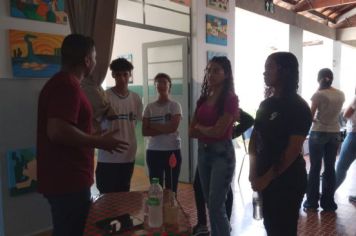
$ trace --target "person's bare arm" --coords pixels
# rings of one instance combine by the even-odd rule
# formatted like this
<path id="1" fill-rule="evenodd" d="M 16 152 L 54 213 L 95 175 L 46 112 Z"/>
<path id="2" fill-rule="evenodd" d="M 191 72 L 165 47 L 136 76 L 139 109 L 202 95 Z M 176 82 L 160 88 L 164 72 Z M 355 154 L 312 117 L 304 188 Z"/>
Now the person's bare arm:
<path id="1" fill-rule="evenodd" d="M 79 147 L 83 146 L 84 147 L 99 148 L 111 152 L 115 151 L 120 152 L 127 149 L 127 143 L 123 141 L 115 139 L 114 135 L 117 131 L 117 130 L 100 135 L 87 134 L 68 122 L 62 119 L 56 118 L 49 118 L 47 125 L 47 134 L 50 140 L 50 141 L 68 146 Z"/>
<path id="2" fill-rule="evenodd" d="M 254 130 L 253 130 L 251 135 L 248 148 L 250 165 L 249 166 L 249 181 L 252 182 L 256 179 L 257 175 L 256 164 L 256 134 Z"/>
<path id="3" fill-rule="evenodd" d="M 288 145 L 279 163 L 275 168 L 276 174 L 278 175 L 282 174 L 285 170 L 289 168 L 289 167 L 298 157 L 302 151 L 303 145 L 306 137 L 301 135 L 290 135 Z"/>
<path id="4" fill-rule="evenodd" d="M 276 177 L 280 175 L 289 168 L 292 163 L 297 159 L 300 154 L 305 140 L 305 136 L 297 135 L 293 135 L 289 137 L 289 139 L 288 146 L 282 155 L 283 155 L 280 161 L 277 165 L 273 165 L 264 175 L 256 178 L 251 182 L 252 188 L 256 191 L 260 191 L 267 187 L 272 180 Z"/>
<path id="5" fill-rule="evenodd" d="M 348 119 L 352 116 L 355 111 L 355 110 L 350 104 L 350 106 L 346 108 L 343 114 L 343 117 L 347 119 Z"/>
<path id="6" fill-rule="evenodd" d="M 315 119 L 315 115 L 317 108 L 317 103 L 316 103 L 313 101 L 312 100 L 311 108 L 310 108 L 313 121 L 314 123 Z"/>
<path id="7" fill-rule="evenodd" d="M 192 138 L 198 138 L 202 137 L 202 136 L 201 132 L 197 129 L 196 130 L 196 125 L 198 124 L 195 113 L 193 116 L 193 118 L 190 124 L 189 129 L 189 137 Z"/>
<path id="8" fill-rule="evenodd" d="M 175 132 L 178 128 L 181 119 L 181 115 L 179 114 L 177 114 L 172 116 L 170 121 L 164 124 L 155 123 L 151 124 L 150 123 L 150 128 L 155 130 L 161 133 L 162 134 L 167 134 Z"/>
<path id="9" fill-rule="evenodd" d="M 142 135 L 145 136 L 156 136 L 161 134 L 160 132 L 151 128 L 151 125 L 149 119 L 144 117 L 142 121 Z"/>
<path id="10" fill-rule="evenodd" d="M 227 129 L 231 126 L 233 121 L 235 117 L 231 114 L 227 112 L 225 112 L 218 120 L 215 124 L 214 126 L 204 126 L 200 124 L 199 123 L 195 125 L 195 128 L 199 131 L 205 136 L 210 137 L 220 137 L 224 135 Z"/>

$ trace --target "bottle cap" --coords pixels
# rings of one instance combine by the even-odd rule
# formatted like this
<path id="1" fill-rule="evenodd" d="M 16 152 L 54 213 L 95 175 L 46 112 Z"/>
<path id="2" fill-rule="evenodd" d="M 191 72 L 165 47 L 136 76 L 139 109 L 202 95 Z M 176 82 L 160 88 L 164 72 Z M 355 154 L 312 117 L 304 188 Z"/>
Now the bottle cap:
<path id="1" fill-rule="evenodd" d="M 152 179 L 152 184 L 158 184 L 159 182 L 159 178 L 155 178 L 157 177 L 153 178 Z"/>

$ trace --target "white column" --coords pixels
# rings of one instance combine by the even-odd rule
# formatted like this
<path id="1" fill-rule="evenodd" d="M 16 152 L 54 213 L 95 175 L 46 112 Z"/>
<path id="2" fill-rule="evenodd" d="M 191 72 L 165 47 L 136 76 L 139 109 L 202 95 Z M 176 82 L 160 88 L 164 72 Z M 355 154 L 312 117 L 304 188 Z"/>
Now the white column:
<path id="1" fill-rule="evenodd" d="M 334 74 L 333 87 L 340 89 L 340 81 L 341 65 L 340 60 L 341 62 L 341 42 L 339 41 L 333 41 L 333 59 L 332 66 L 333 66 L 332 70 Z"/>
<path id="2" fill-rule="evenodd" d="M 297 57 L 299 65 L 299 84 L 298 93 L 301 94 L 302 90 L 302 83 L 303 77 L 302 79 L 303 72 L 302 74 L 303 62 L 303 29 L 300 28 L 292 25 L 290 25 L 289 32 L 289 51 L 295 55 Z"/>

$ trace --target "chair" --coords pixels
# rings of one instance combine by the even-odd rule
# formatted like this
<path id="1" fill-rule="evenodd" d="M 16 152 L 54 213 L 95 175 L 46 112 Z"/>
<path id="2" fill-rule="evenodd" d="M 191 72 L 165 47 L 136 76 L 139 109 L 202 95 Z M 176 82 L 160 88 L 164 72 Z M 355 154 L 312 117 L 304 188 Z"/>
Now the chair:
<path id="1" fill-rule="evenodd" d="M 246 144 L 246 140 L 247 142 L 250 138 L 252 133 L 253 127 L 252 125 L 250 128 L 245 131 L 242 135 L 242 137 L 245 153 L 243 156 L 241 164 L 239 169 L 238 178 L 238 183 L 239 183 L 243 167 L 245 158 L 248 154 L 248 150 Z"/>

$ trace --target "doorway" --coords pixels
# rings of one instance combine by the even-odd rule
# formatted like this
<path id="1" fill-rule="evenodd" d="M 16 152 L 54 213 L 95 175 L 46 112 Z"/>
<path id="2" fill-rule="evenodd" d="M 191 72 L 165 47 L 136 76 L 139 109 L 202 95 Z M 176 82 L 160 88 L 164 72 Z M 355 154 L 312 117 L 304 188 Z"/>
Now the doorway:
<path id="1" fill-rule="evenodd" d="M 181 143 L 182 165 L 179 180 L 185 182 L 189 182 L 190 178 L 189 149 L 189 137 L 188 133 L 189 123 L 188 117 L 189 107 L 189 97 L 188 80 L 189 76 L 188 61 L 188 38 L 179 38 L 175 39 L 145 43 L 142 46 L 143 82 L 143 97 L 145 106 L 157 99 L 157 93 L 154 84 L 154 80 L 155 75 L 162 72 L 167 74 L 172 78 L 171 99 L 177 102 L 181 105 L 183 115 L 178 129 L 181 139 Z"/>

